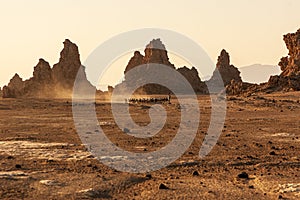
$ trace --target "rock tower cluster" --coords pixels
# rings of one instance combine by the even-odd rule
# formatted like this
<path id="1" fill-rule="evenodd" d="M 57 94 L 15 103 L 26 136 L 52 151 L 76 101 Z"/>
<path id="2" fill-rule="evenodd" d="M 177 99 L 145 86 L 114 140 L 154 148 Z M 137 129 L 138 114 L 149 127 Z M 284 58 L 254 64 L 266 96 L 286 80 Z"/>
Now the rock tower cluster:
<path id="1" fill-rule="evenodd" d="M 38 64 L 34 68 L 33 77 L 27 80 L 23 81 L 21 77 L 17 74 L 11 79 L 8 85 L 3 87 L 3 97 L 6 98 L 34 97 L 39 98 L 58 98 L 71 97 L 73 89 L 74 82 L 76 78 L 78 71 L 81 67 L 83 71 L 85 67 L 81 65 L 80 56 L 77 45 L 73 43 L 69 40 L 67 38 L 64 42 L 64 47 L 60 54 L 60 58 L 58 63 L 51 68 L 48 62 L 43 59 L 39 59 Z M 90 84 L 85 76 L 81 81 L 84 86 L 90 88 L 94 87 Z"/>

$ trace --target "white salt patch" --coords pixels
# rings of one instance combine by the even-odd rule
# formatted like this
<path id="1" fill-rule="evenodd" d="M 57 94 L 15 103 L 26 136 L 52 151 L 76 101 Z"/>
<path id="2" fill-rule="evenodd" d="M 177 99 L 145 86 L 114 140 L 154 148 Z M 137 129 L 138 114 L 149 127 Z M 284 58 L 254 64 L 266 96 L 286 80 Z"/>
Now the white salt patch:
<path id="1" fill-rule="evenodd" d="M 275 137 L 287 137 L 292 135 L 289 133 L 283 132 L 281 133 L 276 133 L 272 135 Z"/>
<path id="2" fill-rule="evenodd" d="M 91 156 L 91 154 L 92 153 L 88 152 L 69 149 L 65 148 L 68 147 L 74 146 L 73 144 L 63 143 L 44 143 L 24 141 L 1 141 L 0 144 L 0 155 L 3 154 L 14 156 L 21 156 L 26 159 L 35 159 L 68 160 L 81 160 L 87 158 Z"/>
<path id="3" fill-rule="evenodd" d="M 41 180 L 40 183 L 47 186 L 55 186 L 60 185 L 57 181 L 53 180 Z"/>
<path id="4" fill-rule="evenodd" d="M 300 183 L 296 184 L 294 183 L 291 183 L 287 184 L 279 184 L 279 193 L 296 193 L 300 194 Z"/>
<path id="5" fill-rule="evenodd" d="M 1 172 L 0 170 L 0 178 L 26 178 L 28 175 L 22 171 L 3 171 Z"/>

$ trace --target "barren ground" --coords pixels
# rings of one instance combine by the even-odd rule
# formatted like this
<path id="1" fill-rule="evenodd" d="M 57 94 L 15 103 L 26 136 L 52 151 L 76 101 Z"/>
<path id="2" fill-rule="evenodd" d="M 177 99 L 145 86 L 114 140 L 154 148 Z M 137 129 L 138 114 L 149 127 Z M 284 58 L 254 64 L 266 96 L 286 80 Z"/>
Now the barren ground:
<path id="1" fill-rule="evenodd" d="M 300 92 L 295 92 L 264 95 L 260 94 L 249 97 L 228 97 L 228 107 L 225 125 L 221 136 L 217 144 L 209 155 L 202 160 L 199 159 L 198 154 L 202 141 L 207 131 L 210 117 L 210 102 L 208 96 L 199 96 L 199 102 L 201 110 L 201 123 L 196 138 L 191 146 L 182 157 L 166 168 L 147 174 L 134 174 L 119 172 L 102 164 L 90 154 L 81 143 L 74 127 L 72 115 L 72 104 L 70 100 L 4 99 L 0 99 L 0 199 L 158 199 L 300 199 Z M 101 126 L 110 139 L 120 147 L 130 151 L 138 152 L 153 151 L 162 147 L 170 141 L 178 129 L 180 115 L 177 103 L 165 104 L 168 114 L 168 120 L 163 130 L 153 138 L 145 139 L 134 139 L 122 133 L 115 124 L 110 111 L 110 104 L 98 101 L 96 105 Z M 141 125 L 149 123 L 148 110 L 150 104 L 132 104 L 130 108 L 133 119 Z M 245 171 L 250 178 L 241 178 L 237 176 Z M 165 185 L 170 189 L 158 189 L 161 183 Z"/>

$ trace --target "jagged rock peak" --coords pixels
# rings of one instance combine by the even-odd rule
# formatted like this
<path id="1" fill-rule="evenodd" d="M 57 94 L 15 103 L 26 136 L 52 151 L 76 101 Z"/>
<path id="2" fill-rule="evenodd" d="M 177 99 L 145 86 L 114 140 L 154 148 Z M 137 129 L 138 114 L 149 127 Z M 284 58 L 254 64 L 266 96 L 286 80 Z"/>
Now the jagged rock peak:
<path id="1" fill-rule="evenodd" d="M 282 71 L 283 71 L 281 75 L 284 76 L 299 75 L 300 73 L 300 29 L 298 29 L 296 33 L 289 33 L 283 36 L 283 39 L 289 52 L 288 54 L 289 56 L 281 58 L 281 62 L 280 60 L 279 65 L 280 66 Z"/>
<path id="2" fill-rule="evenodd" d="M 81 66 L 80 56 L 79 51 L 77 45 L 73 43 L 68 39 L 67 39 L 63 42 L 64 46 L 64 47 L 60 54 L 60 58 L 58 63 L 53 66 L 52 73 L 52 77 L 55 84 L 59 85 L 64 88 L 69 90 L 73 87 L 74 81 L 79 70 Z"/>
<path id="3" fill-rule="evenodd" d="M 13 98 L 18 97 L 22 95 L 22 92 L 24 88 L 24 83 L 21 77 L 16 73 L 10 81 L 8 85 L 3 87 L 3 94 L 2 94 L 4 98 Z"/>
<path id="4" fill-rule="evenodd" d="M 164 44 L 162 43 L 160 39 L 153 39 L 150 43 L 146 45 L 146 47 L 144 51 L 145 52 L 145 56 L 142 55 L 139 51 L 135 51 L 133 56 L 128 63 L 125 69 L 124 73 L 125 75 L 128 71 L 137 66 L 145 64 L 154 63 L 161 64 L 169 66 L 173 68 L 175 68 L 173 64 L 169 61 L 168 53 L 166 49 Z"/>
<path id="5" fill-rule="evenodd" d="M 224 86 L 230 85 L 232 80 L 234 80 L 236 82 L 242 82 L 242 80 L 240 76 L 240 71 L 234 66 L 230 64 L 230 58 L 229 53 L 225 50 L 223 49 L 221 52 L 217 62 L 215 71 L 214 71 L 213 75 L 209 81 L 212 83 L 217 83 L 218 81 L 218 73 L 220 74 L 223 80 Z"/>
<path id="6" fill-rule="evenodd" d="M 12 87 L 12 88 L 21 86 L 23 85 L 23 81 L 21 77 L 16 73 L 15 74 L 12 78 L 11 78 L 9 83 L 8 86 L 8 87 Z"/>
<path id="7" fill-rule="evenodd" d="M 150 42 L 147 46 L 146 44 L 146 49 L 155 49 L 166 50 L 165 46 L 160 39 L 161 38 L 156 38 L 158 39 L 154 39 L 151 41 Z"/>
<path id="8" fill-rule="evenodd" d="M 205 85 L 201 80 L 198 73 L 197 69 L 194 67 L 193 66 L 190 70 L 188 67 L 184 66 L 185 67 L 178 68 L 177 71 L 183 75 L 189 82 L 196 93 L 206 93 L 207 89 Z"/>
<path id="9" fill-rule="evenodd" d="M 279 75 L 271 76 L 269 80 L 260 90 L 265 91 L 271 92 L 276 91 L 295 91 L 295 90 L 299 91 L 300 89 L 300 29 L 299 29 L 294 33 L 289 33 L 283 36 L 283 39 L 289 52 L 288 51 L 288 56 L 284 57 L 282 57 L 278 65 L 281 67 L 282 73 Z"/>
<path id="10" fill-rule="evenodd" d="M 144 60 L 143 62 L 144 56 L 138 51 L 136 51 L 135 50 L 134 55 L 129 61 L 126 68 L 125 69 L 124 73 L 125 75 L 128 71 L 137 66 L 143 64 Z"/>
<path id="11" fill-rule="evenodd" d="M 221 52 L 219 58 L 218 56 L 217 66 L 216 64 L 217 68 L 228 67 L 230 64 L 230 57 L 228 52 L 224 49 Z"/>
<path id="12" fill-rule="evenodd" d="M 48 62 L 41 58 L 38 63 L 34 68 L 33 77 L 36 80 L 45 81 L 49 81 L 47 80 L 51 79 L 51 75 L 52 71 L 50 66 Z"/>
<path id="13" fill-rule="evenodd" d="M 18 75 L 20 74 L 16 73 L 15 74 L 10 81 L 10 82 L 15 81 L 22 81 L 22 78 Z"/>
<path id="14" fill-rule="evenodd" d="M 39 59 L 38 64 L 34 68 L 33 77 L 29 79 L 24 81 L 20 78 L 18 74 L 13 77 L 8 85 L 3 88 L 3 97 L 9 98 L 10 97 L 14 98 L 23 97 L 29 97 L 46 98 L 44 97 L 53 98 L 68 98 L 72 95 L 74 83 L 78 73 L 80 71 L 79 81 L 78 85 L 80 85 L 83 91 L 87 91 L 88 89 L 95 90 L 96 88 L 90 84 L 86 77 L 85 68 L 81 64 L 79 51 L 77 45 L 73 43 L 67 38 L 63 43 L 64 47 L 60 54 L 60 58 L 58 63 L 54 65 L 52 70 L 48 62 L 43 59 Z"/>
<path id="15" fill-rule="evenodd" d="M 168 53 L 164 45 L 159 38 L 157 39 L 153 39 L 148 45 L 147 44 L 145 49 L 144 64 L 149 63 L 155 63 L 162 64 L 173 67 L 174 69 L 174 65 L 169 61 Z"/>
<path id="16" fill-rule="evenodd" d="M 66 60 L 71 58 L 72 59 L 75 61 L 76 61 L 80 63 L 80 56 L 79 52 L 78 47 L 75 43 L 72 43 L 69 39 L 65 39 L 64 43 L 63 41 L 64 47 L 60 54 L 60 58 L 59 62 L 64 62 Z"/>

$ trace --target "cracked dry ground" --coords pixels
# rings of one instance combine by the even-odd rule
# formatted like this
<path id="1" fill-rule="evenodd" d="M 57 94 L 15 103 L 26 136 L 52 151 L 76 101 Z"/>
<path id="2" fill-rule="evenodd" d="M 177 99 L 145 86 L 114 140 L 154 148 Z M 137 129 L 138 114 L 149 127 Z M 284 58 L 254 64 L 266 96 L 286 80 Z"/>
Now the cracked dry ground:
<path id="1" fill-rule="evenodd" d="M 259 94 L 248 97 L 227 97 L 227 115 L 222 135 L 210 154 L 203 159 L 199 159 L 198 155 L 201 144 L 208 128 L 210 116 L 210 102 L 208 96 L 199 96 L 199 101 L 201 112 L 201 121 L 197 136 L 191 146 L 182 157 L 167 167 L 149 174 L 133 174 L 120 172 L 105 166 L 90 155 L 82 144 L 75 130 L 72 117 L 72 104 L 66 100 L 0 99 L 0 199 L 7 199 L 279 199 L 300 199 L 300 106 L 299 102 L 300 93 L 293 93 Z M 179 107 L 175 101 L 170 104 L 165 104 L 168 116 L 165 126 L 159 134 L 151 138 L 143 139 L 137 139 L 122 133 L 115 124 L 110 111 L 110 104 L 98 101 L 96 106 L 99 119 L 99 123 L 112 142 L 127 150 L 135 152 L 148 152 L 161 148 L 171 141 L 178 129 L 180 116 Z M 150 104 L 131 104 L 130 111 L 135 122 L 141 125 L 146 125 L 150 121 L 148 113 Z"/>

